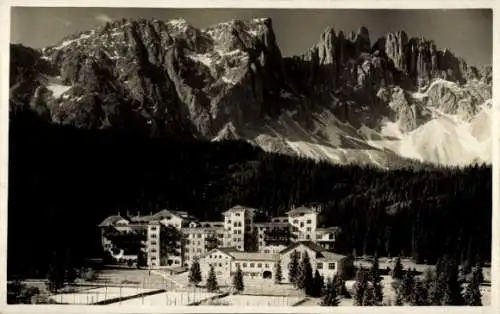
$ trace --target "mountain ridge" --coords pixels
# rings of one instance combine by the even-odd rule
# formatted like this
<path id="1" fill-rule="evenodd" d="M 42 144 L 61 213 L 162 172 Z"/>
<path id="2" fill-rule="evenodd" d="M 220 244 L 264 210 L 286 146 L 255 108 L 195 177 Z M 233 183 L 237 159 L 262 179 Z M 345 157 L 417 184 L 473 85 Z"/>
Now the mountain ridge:
<path id="1" fill-rule="evenodd" d="M 11 110 L 27 107 L 45 116 L 49 122 L 74 125 L 79 128 L 133 127 L 157 137 L 169 133 L 212 140 L 226 138 L 246 140 L 267 150 L 342 163 L 367 163 L 389 168 L 394 163 L 403 163 L 410 159 L 453 165 L 491 161 L 488 133 L 479 126 L 491 124 L 491 68 L 478 69 L 470 66 L 447 50 L 438 50 L 431 40 L 411 37 L 401 31 L 386 34 L 372 44 L 368 30 L 364 26 L 348 35 L 328 28 L 321 34 L 317 44 L 300 56 L 283 57 L 277 44 L 270 18 L 262 18 L 248 21 L 234 20 L 201 29 L 195 28 L 182 19 L 164 22 L 157 20 L 120 20 L 109 23 L 100 28 L 75 34 L 30 56 L 46 66 L 38 71 L 18 62 L 18 58 L 11 61 Z M 469 140 L 452 144 L 417 141 L 419 132 L 435 133 L 433 126 L 443 124 L 436 121 L 436 110 L 452 117 L 453 125 L 446 130 Z M 11 56 L 26 52 L 11 44 Z M 387 133 L 388 126 L 397 129 Z M 469 152 L 470 142 L 475 148 Z M 46 73 L 37 78 L 37 73 Z"/>

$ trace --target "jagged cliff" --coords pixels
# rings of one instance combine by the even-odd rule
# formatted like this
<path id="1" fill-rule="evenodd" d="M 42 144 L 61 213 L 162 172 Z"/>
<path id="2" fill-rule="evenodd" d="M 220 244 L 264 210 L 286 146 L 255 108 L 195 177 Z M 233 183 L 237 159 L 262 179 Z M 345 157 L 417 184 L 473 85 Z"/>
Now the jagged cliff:
<path id="1" fill-rule="evenodd" d="M 439 50 L 432 41 L 421 38 L 411 38 L 403 31 L 387 34 L 373 43 L 365 26 L 350 34 L 328 28 L 320 35 L 318 43 L 301 56 L 283 57 L 277 44 L 271 19 L 264 18 L 247 21 L 235 20 L 199 30 L 183 20 L 122 20 L 66 38 L 58 45 L 38 51 L 16 45 L 11 46 L 11 112 L 30 108 L 52 122 L 73 125 L 80 128 L 125 128 L 149 133 L 153 136 L 175 135 L 211 139 L 245 139 L 268 150 L 343 163 L 368 163 L 386 167 L 411 159 L 448 164 L 466 164 L 479 161 L 489 161 L 491 154 L 491 66 L 480 69 L 470 66 L 447 50 Z"/>

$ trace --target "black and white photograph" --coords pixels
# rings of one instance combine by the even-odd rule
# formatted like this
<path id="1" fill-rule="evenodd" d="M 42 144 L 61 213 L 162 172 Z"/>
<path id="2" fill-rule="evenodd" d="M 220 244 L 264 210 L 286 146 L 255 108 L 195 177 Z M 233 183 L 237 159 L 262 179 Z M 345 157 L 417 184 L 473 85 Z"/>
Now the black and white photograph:
<path id="1" fill-rule="evenodd" d="M 8 108 L 8 152 L 6 216 L 6 304 L 126 307 L 218 306 L 267 308 L 294 307 L 307 311 L 329 307 L 398 306 L 491 306 L 495 287 L 492 278 L 493 163 L 498 159 L 494 154 L 493 57 L 493 9 L 262 8 L 70 7 L 10 7 L 9 67 Z"/>

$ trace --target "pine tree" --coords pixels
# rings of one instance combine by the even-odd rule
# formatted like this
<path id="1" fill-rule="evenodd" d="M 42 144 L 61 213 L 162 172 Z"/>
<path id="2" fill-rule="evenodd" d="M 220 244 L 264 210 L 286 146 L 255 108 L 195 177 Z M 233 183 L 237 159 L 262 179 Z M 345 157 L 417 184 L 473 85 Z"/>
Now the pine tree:
<path id="1" fill-rule="evenodd" d="M 297 276 L 297 287 L 300 289 L 304 290 L 304 292 L 308 295 L 312 294 L 311 293 L 312 288 L 313 284 L 313 278 L 312 269 L 309 257 L 306 251 L 303 257 L 303 258 L 299 266 Z"/>
<path id="2" fill-rule="evenodd" d="M 372 283 L 375 295 L 375 299 L 378 305 L 382 302 L 383 298 L 383 288 L 381 283 L 382 279 L 381 275 L 380 274 L 378 257 L 375 256 L 373 260 L 372 266 L 369 273 L 369 279 Z"/>
<path id="3" fill-rule="evenodd" d="M 336 290 L 336 294 L 339 296 L 349 297 L 348 296 L 348 292 L 345 284 L 345 280 L 340 275 L 336 274 L 333 278 L 332 283 L 334 286 Z"/>
<path id="4" fill-rule="evenodd" d="M 215 271 L 213 266 L 211 264 L 210 269 L 207 277 L 207 281 L 206 286 L 208 292 L 214 292 L 218 290 L 218 285 L 216 276 Z"/>
<path id="5" fill-rule="evenodd" d="M 281 263 L 278 261 L 276 265 L 275 275 L 274 279 L 276 284 L 280 284 L 282 280 L 282 274 Z"/>
<path id="6" fill-rule="evenodd" d="M 339 304 L 339 297 L 337 293 L 337 290 L 333 283 L 331 279 L 328 279 L 323 295 L 322 300 L 320 304 L 322 306 L 338 306 Z"/>
<path id="7" fill-rule="evenodd" d="M 297 280 L 298 270 L 299 264 L 298 253 L 299 252 L 295 251 L 291 254 L 291 259 L 288 265 L 288 271 L 289 269 L 288 275 L 290 283 L 292 283 L 296 288 L 297 284 Z"/>
<path id="8" fill-rule="evenodd" d="M 400 280 L 403 279 L 403 267 L 401 261 L 402 260 L 398 257 L 396 260 L 394 267 L 392 271 L 392 278 Z"/>
<path id="9" fill-rule="evenodd" d="M 368 276 L 366 272 L 363 268 L 360 268 L 357 273 L 356 276 L 356 281 L 353 286 L 353 293 L 354 305 L 363 305 L 363 303 L 365 291 L 369 284 L 368 280 Z"/>
<path id="10" fill-rule="evenodd" d="M 189 283 L 194 284 L 195 286 L 199 284 L 202 280 L 202 276 L 199 261 L 196 259 L 195 259 L 192 264 L 190 268 L 189 279 Z"/>
<path id="11" fill-rule="evenodd" d="M 402 297 L 405 302 L 411 302 L 411 295 L 415 285 L 415 282 L 413 273 L 409 268 L 402 279 L 400 288 Z"/>
<path id="12" fill-rule="evenodd" d="M 234 289 L 238 292 L 240 292 L 244 290 L 243 275 L 242 271 L 239 265 L 238 264 L 237 269 L 233 277 L 233 285 Z"/>
<path id="13" fill-rule="evenodd" d="M 369 284 L 368 284 L 365 290 L 364 291 L 362 301 L 362 306 L 372 306 L 377 305 L 377 302 L 375 294 L 375 290 L 373 286 Z"/>
<path id="14" fill-rule="evenodd" d="M 481 306 L 482 304 L 480 287 L 481 281 L 480 283 L 481 278 L 482 270 L 481 268 L 476 266 L 472 270 L 472 275 L 469 282 L 467 284 L 464 295 L 465 304 L 471 306 Z"/>
<path id="15" fill-rule="evenodd" d="M 411 294 L 410 299 L 410 304 L 416 306 L 422 306 L 427 305 L 428 299 L 428 292 L 425 283 L 420 280 L 416 279 L 418 280 L 415 280 L 414 287 Z"/>
<path id="16" fill-rule="evenodd" d="M 441 276 L 444 280 L 444 290 L 443 297 L 441 301 L 441 305 L 463 305 L 464 302 L 462 294 L 462 289 L 460 284 L 458 280 L 458 263 L 454 260 L 450 258 L 445 260 L 444 271 Z"/>
<path id="17" fill-rule="evenodd" d="M 323 275 L 322 277 L 317 269 L 316 270 L 313 278 L 313 282 L 311 292 L 311 296 L 316 297 L 321 297 L 323 291 L 322 291 L 324 287 L 324 282 Z"/>

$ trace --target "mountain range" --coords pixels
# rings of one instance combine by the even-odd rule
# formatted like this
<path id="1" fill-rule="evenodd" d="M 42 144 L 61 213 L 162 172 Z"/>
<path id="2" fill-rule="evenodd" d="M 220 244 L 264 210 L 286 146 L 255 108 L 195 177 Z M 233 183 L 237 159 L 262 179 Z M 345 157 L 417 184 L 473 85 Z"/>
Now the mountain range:
<path id="1" fill-rule="evenodd" d="M 347 33 L 328 28 L 320 35 L 316 44 L 301 55 L 284 57 L 278 46 L 271 19 L 260 18 L 246 21 L 234 20 L 202 29 L 195 28 L 183 19 L 164 21 L 140 19 L 124 19 L 110 22 L 101 27 L 68 36 L 56 45 L 37 50 L 18 44 L 10 44 L 10 107 L 11 117 L 25 110 L 34 111 L 47 122 L 68 125 L 83 129 L 123 129 L 146 133 L 153 137 L 175 136 L 217 141 L 230 139 L 247 141 L 267 151 L 300 156 L 342 164 L 368 164 L 386 168 L 417 162 L 464 166 L 473 163 L 491 163 L 492 87 L 492 67 L 472 67 L 448 50 L 439 50 L 433 41 L 419 37 L 411 37 L 403 31 L 388 33 L 373 41 L 367 28 L 362 27 L 356 32 Z"/>

